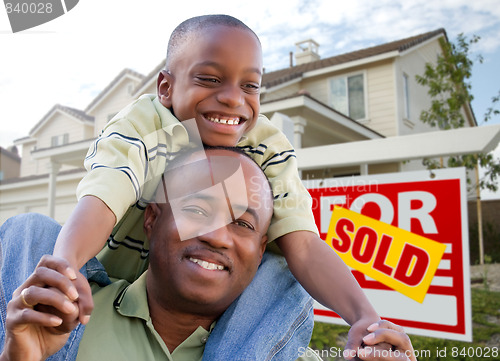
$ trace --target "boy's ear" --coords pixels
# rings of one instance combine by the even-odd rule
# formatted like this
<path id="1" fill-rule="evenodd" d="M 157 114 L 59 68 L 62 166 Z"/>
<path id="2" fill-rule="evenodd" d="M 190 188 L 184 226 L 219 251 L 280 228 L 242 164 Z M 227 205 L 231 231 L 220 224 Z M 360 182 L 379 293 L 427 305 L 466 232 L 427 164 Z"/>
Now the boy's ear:
<path id="1" fill-rule="evenodd" d="M 151 236 L 156 222 L 160 217 L 161 210 L 160 209 L 157 203 L 149 203 L 145 210 L 144 217 L 144 221 L 143 225 L 144 231 L 148 239 L 151 239 Z"/>
<path id="2" fill-rule="evenodd" d="M 173 78 L 171 74 L 166 70 L 161 70 L 158 76 L 157 83 L 157 94 L 162 105 L 163 105 L 167 108 L 171 108 L 172 104 L 172 99 L 171 101 L 172 93 L 172 88 Z"/>

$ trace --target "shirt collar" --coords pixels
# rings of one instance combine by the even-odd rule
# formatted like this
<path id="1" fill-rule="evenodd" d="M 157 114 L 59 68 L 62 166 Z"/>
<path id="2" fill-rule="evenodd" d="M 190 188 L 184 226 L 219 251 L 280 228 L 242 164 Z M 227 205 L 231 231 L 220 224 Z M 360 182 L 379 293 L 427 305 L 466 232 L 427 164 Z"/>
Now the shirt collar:
<path id="1" fill-rule="evenodd" d="M 162 104 L 157 96 L 150 95 L 154 106 L 160 118 L 161 122 L 161 127 L 166 133 L 169 137 L 175 139 L 175 143 L 179 146 L 184 146 L 189 144 L 189 136 L 187 131 L 183 124 L 173 115 L 171 111 Z"/>
<path id="2" fill-rule="evenodd" d="M 147 270 L 133 283 L 122 290 L 117 296 L 114 301 L 114 306 L 118 313 L 125 317 L 138 318 L 144 320 L 146 324 L 155 335 L 159 342 L 164 346 L 159 335 L 155 331 L 150 315 L 147 298 L 147 290 L 146 288 Z M 171 353 L 173 358 L 177 354 L 181 353 L 191 355 L 193 360 L 200 359 L 203 353 L 205 344 L 210 334 L 215 326 L 216 322 L 213 322 L 208 331 L 200 326 Z M 167 354 L 170 354 L 165 345 L 164 350 Z"/>

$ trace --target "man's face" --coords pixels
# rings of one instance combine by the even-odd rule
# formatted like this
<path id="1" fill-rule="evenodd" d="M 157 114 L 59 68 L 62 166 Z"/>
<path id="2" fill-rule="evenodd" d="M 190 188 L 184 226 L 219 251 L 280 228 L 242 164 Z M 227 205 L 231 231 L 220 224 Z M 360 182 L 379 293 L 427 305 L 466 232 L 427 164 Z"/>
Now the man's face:
<path id="1" fill-rule="evenodd" d="M 181 121 L 195 118 L 203 143 L 214 146 L 235 146 L 243 135 L 255 125 L 260 109 L 259 99 L 262 74 L 262 60 L 261 47 L 257 38 L 249 31 L 234 27 L 220 26 L 211 26 L 204 31 L 200 31 L 188 36 L 187 40 L 170 61 L 169 70 L 160 72 L 158 83 L 158 95 L 163 105 L 172 109 L 175 116 Z"/>
<path id="2" fill-rule="evenodd" d="M 214 192 L 215 187 L 208 188 L 200 187 L 200 178 L 213 176 L 205 172 L 202 167 L 175 169 L 167 184 L 182 184 L 182 188 L 176 195 L 176 201 L 147 207 L 145 218 L 145 229 L 150 240 L 150 271 L 148 275 L 148 295 L 157 299 L 158 303 L 172 307 L 179 307 L 187 312 L 218 316 L 236 299 L 252 280 L 260 263 L 267 239 L 266 234 L 272 213 L 272 199 L 267 181 L 258 166 L 244 156 L 225 150 L 212 150 L 207 153 L 211 170 L 218 157 L 236 157 L 240 162 L 246 181 L 235 189 L 235 183 L 225 182 L 228 198 Z M 186 240 L 180 239 L 178 230 L 182 229 L 195 236 Z M 185 192 L 191 182 L 196 188 L 196 192 Z M 228 206 L 231 214 L 240 215 L 228 220 Z M 214 230 L 211 224 L 225 224 Z"/>

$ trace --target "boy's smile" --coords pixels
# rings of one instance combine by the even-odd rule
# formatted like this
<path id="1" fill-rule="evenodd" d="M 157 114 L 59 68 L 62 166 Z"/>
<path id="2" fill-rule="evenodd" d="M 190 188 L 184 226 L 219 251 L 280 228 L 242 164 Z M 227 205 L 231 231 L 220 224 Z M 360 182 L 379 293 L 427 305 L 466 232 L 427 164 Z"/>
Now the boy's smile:
<path id="1" fill-rule="evenodd" d="M 262 57 L 260 43 L 254 34 L 243 29 L 220 25 L 207 28 L 189 35 L 169 64 L 169 69 L 161 72 L 158 81 L 158 95 L 162 104 L 173 111 L 174 115 L 181 121 L 195 118 L 202 140 L 205 144 L 217 146 L 235 146 L 243 135 L 255 125 L 260 109 L 259 99 L 262 74 Z"/>

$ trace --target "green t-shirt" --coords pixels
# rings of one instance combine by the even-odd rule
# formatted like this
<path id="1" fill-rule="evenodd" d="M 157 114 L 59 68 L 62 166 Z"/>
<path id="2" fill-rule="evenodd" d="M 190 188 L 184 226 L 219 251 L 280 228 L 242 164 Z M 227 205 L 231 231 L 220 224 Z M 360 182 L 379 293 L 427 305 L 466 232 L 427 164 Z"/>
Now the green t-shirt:
<path id="1" fill-rule="evenodd" d="M 124 280 L 115 282 L 105 287 L 100 288 L 96 285 L 92 286 L 95 307 L 90 320 L 86 327 L 79 349 L 77 361 L 136 361 L 141 360 L 170 361 L 196 361 L 202 359 L 205 344 L 215 323 L 211 327 L 208 331 L 201 327 L 196 330 L 171 353 L 154 327 L 149 312 L 146 289 L 146 271 L 138 280 L 131 284 Z M 296 361 L 322 361 L 313 352 L 301 353 L 305 355 Z"/>

